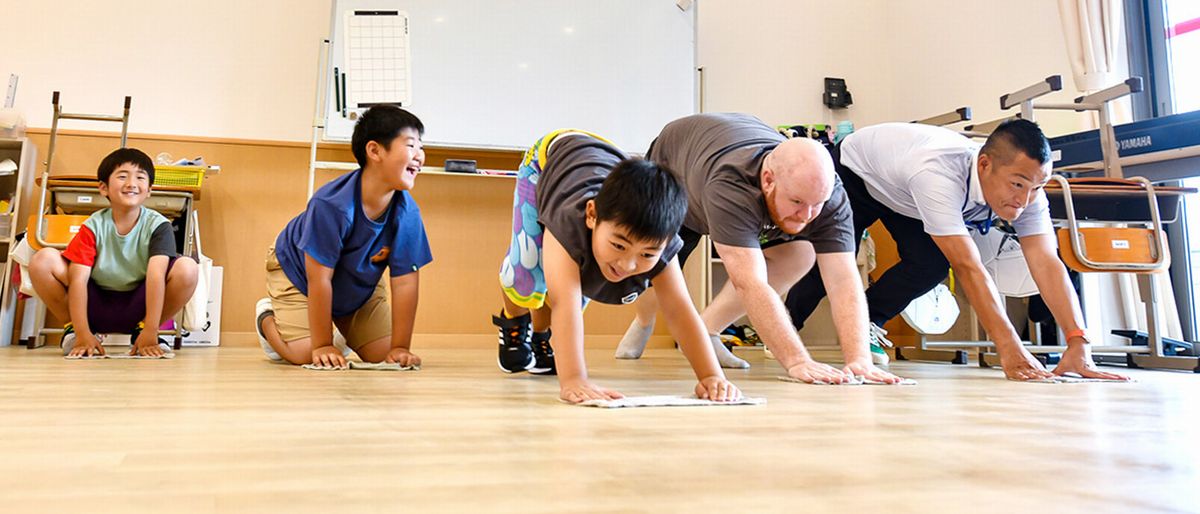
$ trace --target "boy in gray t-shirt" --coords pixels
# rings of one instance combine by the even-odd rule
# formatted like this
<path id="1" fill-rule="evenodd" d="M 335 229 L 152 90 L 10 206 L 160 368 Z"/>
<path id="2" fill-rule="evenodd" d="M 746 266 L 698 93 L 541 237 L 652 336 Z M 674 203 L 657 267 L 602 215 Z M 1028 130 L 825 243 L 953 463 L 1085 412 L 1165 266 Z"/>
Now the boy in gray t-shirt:
<path id="1" fill-rule="evenodd" d="M 492 320 L 500 330 L 498 363 L 503 371 L 559 375 L 561 400 L 573 402 L 622 398 L 621 393 L 593 384 L 588 377 L 583 355 L 583 308 L 589 299 L 612 304 L 630 304 L 652 284 L 662 299 L 664 314 L 697 376 L 696 396 L 719 401 L 740 399 L 740 390 L 727 381 L 709 345 L 700 319 L 690 299 L 676 256 L 683 244 L 677 235 L 686 207 L 683 187 L 670 171 L 645 160 L 631 159 L 600 136 L 576 130 L 558 130 L 539 139 L 525 154 L 514 191 L 513 239 L 500 271 L 505 308 Z M 556 343 L 550 346 L 551 326 L 560 334 Z"/>

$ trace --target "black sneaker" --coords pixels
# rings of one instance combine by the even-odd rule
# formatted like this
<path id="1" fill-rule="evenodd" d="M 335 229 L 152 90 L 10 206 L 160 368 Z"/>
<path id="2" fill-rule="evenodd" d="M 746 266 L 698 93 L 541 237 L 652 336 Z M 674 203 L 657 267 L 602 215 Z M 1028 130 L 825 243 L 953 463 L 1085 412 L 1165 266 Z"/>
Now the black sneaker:
<path id="1" fill-rule="evenodd" d="M 556 375 L 556 369 L 553 349 L 550 343 L 551 332 L 548 328 L 545 332 L 533 332 L 531 340 L 532 349 L 535 359 L 535 365 L 528 370 L 531 374 L 540 375 Z"/>
<path id="2" fill-rule="evenodd" d="M 130 345 L 133 346 L 136 342 L 141 333 L 145 327 L 144 322 L 139 321 L 137 325 L 130 333 Z M 173 352 L 173 346 L 168 340 L 160 336 L 158 339 L 158 346 L 163 352 L 168 354 Z"/>
<path id="3" fill-rule="evenodd" d="M 505 373 L 514 373 L 527 370 L 535 365 L 535 358 L 530 345 L 532 328 L 530 313 L 516 318 L 508 319 L 501 315 L 492 317 L 493 324 L 499 328 L 498 365 Z"/>
<path id="4" fill-rule="evenodd" d="M 69 355 L 76 343 L 77 337 L 72 324 L 69 322 L 64 325 L 60 346 L 64 356 Z"/>

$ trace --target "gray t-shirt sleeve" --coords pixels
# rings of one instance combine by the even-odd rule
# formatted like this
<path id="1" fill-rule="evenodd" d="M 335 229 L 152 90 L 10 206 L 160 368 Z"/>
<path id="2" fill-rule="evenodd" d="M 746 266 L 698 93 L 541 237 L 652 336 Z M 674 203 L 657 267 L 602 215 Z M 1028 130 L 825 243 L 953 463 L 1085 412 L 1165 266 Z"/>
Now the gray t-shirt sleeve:
<path id="1" fill-rule="evenodd" d="M 734 180 L 735 173 L 716 173 L 711 175 L 703 191 L 704 198 L 703 205 L 708 224 L 710 238 L 716 243 L 731 246 L 749 248 L 759 248 L 761 244 L 758 237 L 763 227 L 762 202 L 761 193 L 754 185 Z"/>
<path id="2" fill-rule="evenodd" d="M 149 256 L 153 256 L 164 255 L 168 257 L 177 257 L 176 244 L 172 224 L 164 221 L 158 225 L 152 233 L 149 242 Z"/>

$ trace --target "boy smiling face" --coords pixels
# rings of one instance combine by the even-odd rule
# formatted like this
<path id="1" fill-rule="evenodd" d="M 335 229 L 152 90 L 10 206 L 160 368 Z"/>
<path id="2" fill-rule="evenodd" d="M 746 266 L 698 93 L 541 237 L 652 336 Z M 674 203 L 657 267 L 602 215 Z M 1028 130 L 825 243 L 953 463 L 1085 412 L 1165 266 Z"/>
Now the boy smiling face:
<path id="1" fill-rule="evenodd" d="M 597 221 L 594 214 L 594 208 L 589 202 L 589 210 L 592 214 L 586 219 L 588 227 L 592 229 L 592 252 L 602 274 L 609 282 L 617 283 L 627 278 L 648 272 L 656 266 L 669 240 L 647 241 L 632 236 L 628 228 L 610 221 Z"/>
<path id="2" fill-rule="evenodd" d="M 386 184 L 394 190 L 412 190 L 415 184 L 415 179 L 425 161 L 425 154 L 420 134 L 417 130 L 410 128 L 405 128 L 386 146 L 374 141 L 367 142 L 366 151 L 369 162 L 377 162 L 383 172 L 381 176 Z"/>
<path id="3" fill-rule="evenodd" d="M 99 190 L 101 194 L 108 198 L 111 205 L 118 208 L 130 208 L 137 207 L 143 204 L 150 194 L 151 187 L 149 173 L 132 163 L 128 162 L 118 166 L 109 177 L 107 181 L 99 183 Z"/>

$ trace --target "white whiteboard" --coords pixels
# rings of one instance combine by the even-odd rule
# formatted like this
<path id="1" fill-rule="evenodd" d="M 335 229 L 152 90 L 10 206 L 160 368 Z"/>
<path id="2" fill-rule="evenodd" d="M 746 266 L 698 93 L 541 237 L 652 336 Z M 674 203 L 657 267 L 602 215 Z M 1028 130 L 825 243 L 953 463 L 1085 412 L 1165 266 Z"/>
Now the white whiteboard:
<path id="1" fill-rule="evenodd" d="M 581 128 L 606 136 L 627 151 L 643 152 L 667 122 L 696 112 L 695 5 L 683 10 L 672 0 L 333 0 L 324 138 L 331 140 L 348 141 L 353 131 L 355 103 L 342 115 L 332 78 L 332 69 L 347 70 L 345 20 L 354 11 L 393 11 L 406 20 L 407 38 L 402 44 L 407 66 L 403 93 L 411 102 L 402 106 L 419 116 L 426 126 L 425 143 L 446 146 L 524 148 L 549 131 L 559 128 Z"/>

